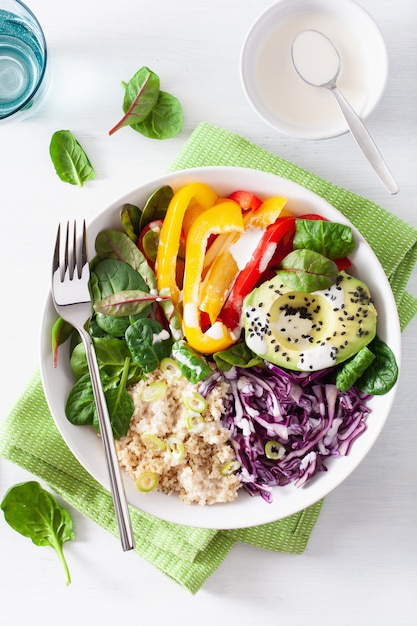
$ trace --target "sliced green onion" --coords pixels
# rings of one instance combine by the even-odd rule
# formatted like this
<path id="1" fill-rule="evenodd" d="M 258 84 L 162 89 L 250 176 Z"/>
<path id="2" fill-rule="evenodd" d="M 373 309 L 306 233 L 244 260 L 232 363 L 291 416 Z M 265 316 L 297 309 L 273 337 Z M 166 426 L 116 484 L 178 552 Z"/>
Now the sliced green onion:
<path id="1" fill-rule="evenodd" d="M 184 420 L 187 428 L 190 432 L 196 433 L 201 432 L 204 428 L 204 420 L 200 412 L 193 411 L 187 410 L 184 416 Z"/>
<path id="2" fill-rule="evenodd" d="M 161 451 L 165 450 L 166 446 L 163 440 L 162 440 L 157 436 L 153 434 L 149 433 L 143 433 L 141 436 L 142 441 L 148 448 L 152 450 Z"/>
<path id="3" fill-rule="evenodd" d="M 139 491 L 146 493 L 152 491 L 157 487 L 158 483 L 158 475 L 153 472 L 144 472 L 136 479 L 136 486 Z"/>
<path id="4" fill-rule="evenodd" d="M 172 459 L 176 461 L 179 461 L 183 459 L 185 455 L 184 443 L 174 436 L 171 436 L 167 439 L 166 444 L 167 450 Z"/>
<path id="5" fill-rule="evenodd" d="M 182 374 L 178 364 L 174 359 L 166 357 L 161 360 L 160 366 L 161 370 L 168 376 L 174 378 L 181 378 Z"/>
<path id="6" fill-rule="evenodd" d="M 277 460 L 282 459 L 285 454 L 285 447 L 279 442 L 271 440 L 266 443 L 264 448 L 265 454 L 267 458 L 273 460 Z"/>
<path id="7" fill-rule="evenodd" d="M 193 411 L 202 412 L 207 406 L 207 402 L 203 396 L 197 392 L 191 392 L 193 393 L 185 392 L 182 397 L 183 402 L 187 409 Z"/>
<path id="8" fill-rule="evenodd" d="M 241 466 L 239 462 L 237 460 L 233 460 L 226 463 L 222 466 L 221 471 L 221 475 L 226 476 L 231 474 L 239 470 Z"/>
<path id="9" fill-rule="evenodd" d="M 167 386 L 166 381 L 155 381 L 146 386 L 141 393 L 141 399 L 147 402 L 152 402 L 160 399 L 165 393 Z"/>

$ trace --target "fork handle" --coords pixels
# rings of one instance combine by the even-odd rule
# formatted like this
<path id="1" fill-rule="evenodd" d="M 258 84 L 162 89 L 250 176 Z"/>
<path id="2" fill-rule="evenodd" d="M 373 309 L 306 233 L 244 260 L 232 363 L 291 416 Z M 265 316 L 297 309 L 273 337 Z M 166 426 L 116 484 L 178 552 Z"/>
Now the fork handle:
<path id="1" fill-rule="evenodd" d="M 129 512 L 115 447 L 111 424 L 105 397 L 101 382 L 95 349 L 90 335 L 83 329 L 79 329 L 85 347 L 88 366 L 92 383 L 93 392 L 95 401 L 108 471 L 111 490 L 119 532 L 123 550 L 126 551 L 133 549 L 135 545 Z"/>

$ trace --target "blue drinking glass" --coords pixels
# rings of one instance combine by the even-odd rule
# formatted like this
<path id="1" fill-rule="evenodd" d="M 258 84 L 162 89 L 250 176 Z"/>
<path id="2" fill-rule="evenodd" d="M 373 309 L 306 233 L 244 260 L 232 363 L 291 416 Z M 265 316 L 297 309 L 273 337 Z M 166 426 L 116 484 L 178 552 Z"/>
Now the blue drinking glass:
<path id="1" fill-rule="evenodd" d="M 19 0 L 0 0 L 0 123 L 20 119 L 36 108 L 40 102 L 46 89 L 47 47 L 43 31 L 37 19 L 30 9 Z"/>

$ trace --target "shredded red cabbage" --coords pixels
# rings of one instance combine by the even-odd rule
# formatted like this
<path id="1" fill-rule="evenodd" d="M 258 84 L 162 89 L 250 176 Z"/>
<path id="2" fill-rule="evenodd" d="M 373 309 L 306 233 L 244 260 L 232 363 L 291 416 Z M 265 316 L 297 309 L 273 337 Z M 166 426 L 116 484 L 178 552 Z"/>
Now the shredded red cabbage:
<path id="1" fill-rule="evenodd" d="M 225 403 L 225 411 L 222 419 L 223 425 L 230 433 L 230 439 L 240 465 L 240 478 L 245 489 L 251 495 L 259 494 L 268 502 L 272 501 L 272 487 L 293 484 L 298 487 L 304 486 L 318 471 L 327 471 L 325 457 L 338 457 L 347 455 L 353 442 L 366 428 L 366 417 L 370 410 L 365 404 L 369 397 L 354 387 L 343 393 L 338 390 L 334 384 L 333 368 L 312 373 L 286 371 L 266 361 L 264 367 L 243 368 L 235 367 L 226 372 L 216 371 L 200 385 L 200 393 L 205 396 L 221 380 L 225 380 L 230 387 Z M 275 456 L 268 454 L 268 447 L 280 452 Z"/>

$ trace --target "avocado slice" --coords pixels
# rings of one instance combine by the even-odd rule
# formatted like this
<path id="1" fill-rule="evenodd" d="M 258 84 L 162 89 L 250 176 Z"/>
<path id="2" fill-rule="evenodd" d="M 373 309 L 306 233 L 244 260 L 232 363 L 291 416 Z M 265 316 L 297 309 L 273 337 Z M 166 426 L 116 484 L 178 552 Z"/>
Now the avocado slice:
<path id="1" fill-rule="evenodd" d="M 245 332 L 245 342 L 254 353 L 266 360 L 284 368 L 300 371 L 315 371 L 341 363 L 355 354 L 375 338 L 377 315 L 368 287 L 360 280 L 342 271 L 338 275 L 334 284 L 323 290 L 307 293 L 292 290 L 284 285 L 278 276 L 264 283 L 254 290 L 245 298 L 243 308 L 243 321 Z"/>

